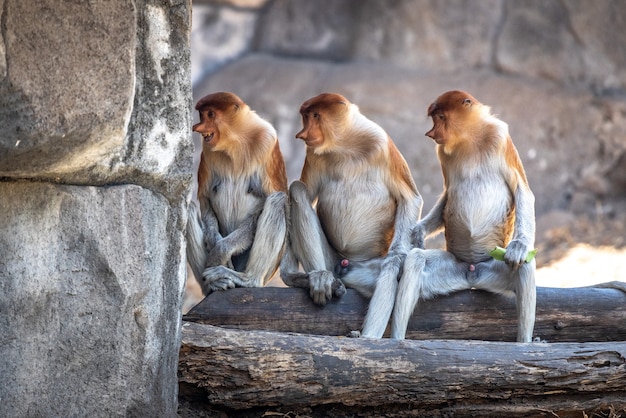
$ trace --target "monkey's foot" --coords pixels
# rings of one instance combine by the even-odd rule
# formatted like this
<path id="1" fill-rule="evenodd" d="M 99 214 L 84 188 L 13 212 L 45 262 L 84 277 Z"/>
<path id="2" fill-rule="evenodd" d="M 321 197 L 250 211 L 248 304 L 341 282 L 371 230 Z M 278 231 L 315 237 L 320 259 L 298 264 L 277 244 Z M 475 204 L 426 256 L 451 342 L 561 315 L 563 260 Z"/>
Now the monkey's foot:
<path id="1" fill-rule="evenodd" d="M 218 291 L 223 291 L 229 289 L 235 288 L 236 287 L 235 283 L 231 280 L 227 278 L 221 278 L 210 281 L 208 281 L 203 278 L 201 284 L 200 282 L 203 293 L 207 295 L 213 292 Z"/>
<path id="2" fill-rule="evenodd" d="M 200 282 L 203 292 L 207 295 L 214 291 L 221 291 L 237 287 L 237 285 L 241 282 L 241 278 L 234 271 L 223 266 L 208 267 L 204 271 Z"/>
<path id="3" fill-rule="evenodd" d="M 327 301 L 331 300 L 333 295 L 338 296 L 344 295 L 346 290 L 344 284 L 329 271 L 325 270 L 318 271 L 313 271 L 309 273 L 310 295 L 314 302 L 319 305 L 325 305 Z"/>
<path id="4" fill-rule="evenodd" d="M 310 285 L 308 274 L 301 272 L 296 272 L 292 273 L 282 273 L 281 278 L 285 284 L 290 287 L 304 288 L 309 289 Z"/>

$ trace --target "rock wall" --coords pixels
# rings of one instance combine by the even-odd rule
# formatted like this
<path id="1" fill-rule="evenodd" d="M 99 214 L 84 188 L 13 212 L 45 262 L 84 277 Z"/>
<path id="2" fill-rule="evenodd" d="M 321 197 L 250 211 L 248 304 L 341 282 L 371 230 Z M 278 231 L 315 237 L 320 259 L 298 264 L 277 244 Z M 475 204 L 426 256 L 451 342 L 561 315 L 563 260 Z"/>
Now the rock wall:
<path id="1" fill-rule="evenodd" d="M 621 210 L 626 193 L 626 37 L 626 3 L 620 1 L 492 0 L 476 2 L 461 0 L 442 1 L 434 0 L 323 0 L 225 1 L 195 0 L 194 5 L 194 25 L 192 48 L 194 101 L 212 91 L 233 90 L 277 128 L 291 179 L 298 178 L 304 156 L 304 145 L 293 137 L 300 127 L 298 108 L 305 99 L 324 91 L 338 91 L 360 106 L 363 113 L 386 128 L 408 161 L 425 202 L 424 210 L 430 210 L 441 190 L 441 176 L 432 141 L 423 135 L 432 126 L 426 116 L 427 106 L 442 92 L 452 89 L 468 90 L 509 124 L 511 135 L 519 150 L 536 197 L 538 216 L 555 211 L 571 211 L 578 214 L 613 215 Z M 214 34 L 228 32 L 228 55 L 218 48 L 224 44 Z"/>
<path id="2" fill-rule="evenodd" d="M 189 1 L 154 0 L 93 2 L 61 2 L 54 0 L 0 0 L 0 249 L 0 417 L 38 416 L 55 417 L 90 416 L 176 416 L 177 403 L 177 364 L 180 339 L 180 309 L 185 278 L 184 237 L 192 170 L 191 101 L 189 42 L 191 19 Z"/>

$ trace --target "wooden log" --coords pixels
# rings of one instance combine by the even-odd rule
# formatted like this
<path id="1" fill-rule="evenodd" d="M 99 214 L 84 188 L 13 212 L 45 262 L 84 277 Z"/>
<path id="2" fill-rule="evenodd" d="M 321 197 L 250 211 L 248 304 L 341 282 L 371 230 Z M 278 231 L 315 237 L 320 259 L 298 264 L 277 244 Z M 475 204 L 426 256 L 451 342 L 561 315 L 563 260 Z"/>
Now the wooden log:
<path id="1" fill-rule="evenodd" d="M 183 401 L 198 401 L 218 407 L 240 410 L 254 409 L 260 417 L 259 408 L 322 417 L 332 411 L 333 416 L 537 416 L 581 417 L 583 411 L 591 416 L 595 413 L 626 412 L 626 343 L 512 343 L 473 341 L 402 341 L 387 339 L 374 340 L 316 336 L 258 331 L 243 331 L 187 322 L 183 324 L 179 368 L 180 396 Z"/>
<path id="2" fill-rule="evenodd" d="M 314 304 L 305 289 L 267 287 L 251 289 L 239 288 L 211 294 L 184 316 L 184 320 L 246 330 L 261 330 L 337 336 L 347 335 L 351 331 L 360 329 L 367 307 L 367 301 L 350 288 L 344 296 L 321 307 Z M 614 288 L 587 288 L 538 288 L 535 333 L 536 338 L 550 342 L 626 341 L 626 293 Z M 489 341 L 514 341 L 516 337 L 517 321 L 514 300 L 503 296 L 476 290 L 468 290 L 435 299 L 420 302 L 409 324 L 407 339 L 471 339 Z"/>

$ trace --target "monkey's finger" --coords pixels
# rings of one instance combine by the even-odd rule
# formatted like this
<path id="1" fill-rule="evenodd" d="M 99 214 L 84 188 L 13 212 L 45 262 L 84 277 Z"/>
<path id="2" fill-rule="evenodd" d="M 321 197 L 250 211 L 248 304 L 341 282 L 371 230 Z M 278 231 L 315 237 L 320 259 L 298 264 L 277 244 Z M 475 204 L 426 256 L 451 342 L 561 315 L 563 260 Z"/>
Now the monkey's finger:
<path id="1" fill-rule="evenodd" d="M 518 261 L 506 259 L 504 260 L 505 264 L 506 264 L 514 270 L 518 270 L 521 265 L 522 264 Z"/>
<path id="2" fill-rule="evenodd" d="M 489 254 L 495 259 L 501 261 L 505 261 L 506 264 L 513 267 L 517 266 L 517 268 L 524 263 L 529 263 L 534 259 L 537 252 L 537 248 L 530 251 L 526 251 L 526 246 L 516 241 L 512 241 L 506 249 L 499 247 L 494 248 Z"/>
<path id="3" fill-rule="evenodd" d="M 327 300 L 326 293 L 322 291 L 320 292 L 319 290 L 315 289 L 311 289 L 310 294 L 310 295 L 316 305 L 325 305 Z"/>

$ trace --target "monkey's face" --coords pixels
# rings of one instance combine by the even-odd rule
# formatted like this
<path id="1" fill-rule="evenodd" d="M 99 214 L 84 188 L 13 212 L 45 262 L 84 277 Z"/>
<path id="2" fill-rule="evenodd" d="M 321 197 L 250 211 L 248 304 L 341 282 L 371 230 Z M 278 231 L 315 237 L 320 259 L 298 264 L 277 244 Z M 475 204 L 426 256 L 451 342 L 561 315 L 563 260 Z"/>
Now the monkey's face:
<path id="1" fill-rule="evenodd" d="M 203 138 L 203 148 L 207 148 L 216 151 L 222 137 L 226 140 L 219 148 L 223 149 L 227 147 L 228 132 L 233 129 L 229 126 L 235 124 L 235 118 L 242 110 L 247 108 L 246 104 L 235 94 L 227 92 L 218 92 L 206 96 L 199 100 L 195 108 L 199 111 L 200 122 L 193 126 L 193 131 L 201 134 Z"/>
<path id="2" fill-rule="evenodd" d="M 437 111 L 431 113 L 429 110 L 429 114 L 433 120 L 433 128 L 424 134 L 433 139 L 437 144 L 441 145 L 445 142 L 446 124 L 446 116 L 443 112 Z M 429 107 L 431 108 L 435 105 L 434 103 Z"/>
<path id="3" fill-rule="evenodd" d="M 322 117 L 319 112 L 312 111 L 310 112 L 302 112 L 302 119 L 303 129 L 296 134 L 296 138 L 302 139 L 306 144 L 306 145 L 314 148 L 323 145 L 324 139 L 321 127 L 321 119 Z"/>
<path id="4" fill-rule="evenodd" d="M 450 145 L 462 136 L 461 127 L 468 128 L 468 121 L 471 117 L 474 110 L 474 105 L 479 105 L 481 104 L 468 93 L 461 91 L 449 91 L 438 97 L 436 101 L 431 104 L 428 109 L 428 116 L 433 118 L 433 128 L 424 134 L 431 138 L 439 145 Z"/>
<path id="5" fill-rule="evenodd" d="M 296 134 L 296 138 L 303 139 L 307 146 L 315 148 L 315 153 L 323 153 L 333 149 L 336 146 L 335 141 L 336 137 L 349 123 L 346 118 L 348 110 L 349 102 L 341 95 L 334 93 L 323 93 L 304 102 L 300 108 L 300 112 L 302 119 L 303 129 Z"/>
<path id="6" fill-rule="evenodd" d="M 217 121 L 219 118 L 218 112 L 217 112 L 211 108 L 199 110 L 200 122 L 194 125 L 193 126 L 192 130 L 201 134 L 203 138 L 204 144 L 203 146 L 207 146 L 214 147 L 219 141 L 220 136 Z"/>

